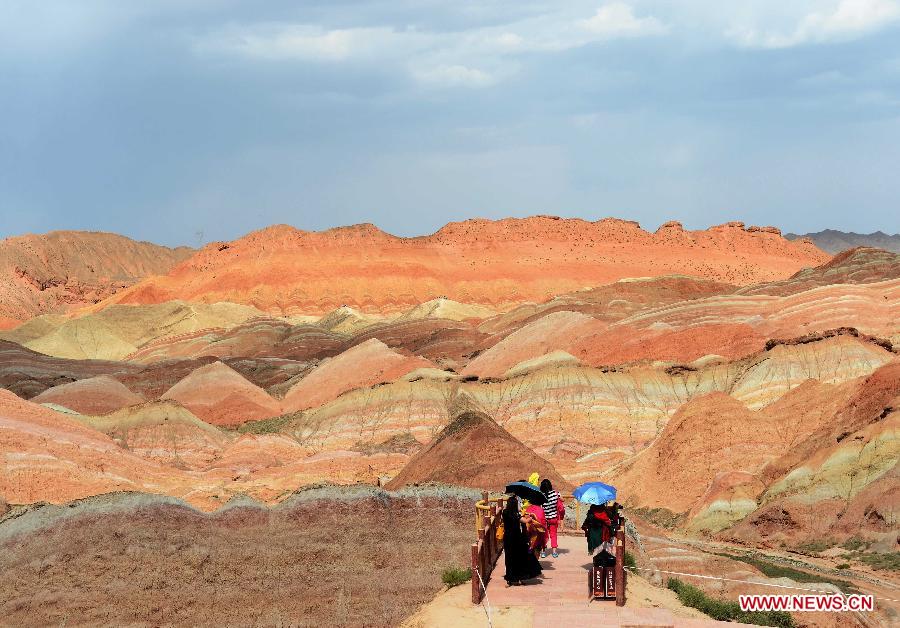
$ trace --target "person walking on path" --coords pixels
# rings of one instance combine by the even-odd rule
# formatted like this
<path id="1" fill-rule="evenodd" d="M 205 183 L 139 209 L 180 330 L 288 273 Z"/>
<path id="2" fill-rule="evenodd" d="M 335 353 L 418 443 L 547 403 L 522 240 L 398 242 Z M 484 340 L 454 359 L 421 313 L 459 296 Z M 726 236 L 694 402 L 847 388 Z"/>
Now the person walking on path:
<path id="1" fill-rule="evenodd" d="M 553 489 L 551 481 L 545 478 L 540 485 L 541 490 L 548 499 L 542 506 L 546 522 L 549 540 L 549 545 L 552 551 L 552 558 L 558 558 L 558 529 L 565 516 L 565 505 L 557 491 Z M 546 547 L 541 552 L 540 558 L 546 558 Z"/>
<path id="2" fill-rule="evenodd" d="M 522 515 L 528 517 L 526 525 L 526 532 L 528 539 L 529 548 L 534 554 L 536 558 L 539 553 L 543 554 L 547 543 L 547 527 L 545 515 L 543 508 L 539 505 L 530 503 L 528 500 L 523 500 L 523 508 Z"/>
<path id="3" fill-rule="evenodd" d="M 525 531 L 525 527 L 531 520 L 531 516 L 520 514 L 517 496 L 511 495 L 508 499 L 502 515 L 504 528 L 503 541 L 506 571 L 505 578 L 508 586 L 520 585 L 523 581 L 535 578 L 543 571 L 534 553 L 529 549 L 528 538 Z"/>
<path id="4" fill-rule="evenodd" d="M 600 505 L 591 505 L 582 527 L 588 542 L 588 553 L 593 555 L 597 549 L 601 553 L 605 552 L 612 555 L 614 551 L 613 546 L 614 531 L 610 508 L 606 504 Z"/>

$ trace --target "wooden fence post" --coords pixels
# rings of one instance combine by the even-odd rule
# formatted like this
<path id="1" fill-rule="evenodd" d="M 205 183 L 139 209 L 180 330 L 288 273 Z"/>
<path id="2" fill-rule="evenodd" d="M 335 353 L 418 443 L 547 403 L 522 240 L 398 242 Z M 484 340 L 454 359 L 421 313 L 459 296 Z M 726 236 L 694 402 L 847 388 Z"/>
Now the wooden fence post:
<path id="1" fill-rule="evenodd" d="M 485 569 L 485 573 L 491 570 L 491 560 L 494 550 L 494 545 L 497 541 L 497 536 L 494 532 L 493 520 L 491 518 L 490 511 L 484 512 L 481 517 L 484 522 L 484 546 L 483 557 Z"/>
<path id="2" fill-rule="evenodd" d="M 616 560 L 614 577 L 616 590 L 616 606 L 624 606 L 626 599 L 625 591 L 626 581 L 624 564 L 625 560 L 625 538 L 624 529 L 620 528 L 617 533 L 615 546 L 616 552 L 615 556 Z"/>
<path id="3" fill-rule="evenodd" d="M 472 587 L 472 600 L 473 604 L 479 604 L 481 600 L 481 591 L 479 583 L 479 558 L 478 543 L 473 543 L 471 551 L 471 567 L 472 573 L 471 577 Z"/>

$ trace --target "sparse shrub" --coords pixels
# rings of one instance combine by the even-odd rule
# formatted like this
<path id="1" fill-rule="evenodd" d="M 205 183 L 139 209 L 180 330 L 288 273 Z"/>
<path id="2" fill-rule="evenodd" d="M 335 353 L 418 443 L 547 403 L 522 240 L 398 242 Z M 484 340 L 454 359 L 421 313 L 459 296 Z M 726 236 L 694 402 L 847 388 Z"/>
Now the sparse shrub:
<path id="1" fill-rule="evenodd" d="M 850 568 L 850 564 L 848 563 L 841 563 L 836 566 L 837 569 L 842 570 Z"/>
<path id="2" fill-rule="evenodd" d="M 732 621 L 757 625 L 770 626 L 781 628 L 793 628 L 795 624 L 790 614 L 782 611 L 742 611 L 738 602 L 713 598 L 700 589 L 675 578 L 670 578 L 667 583 L 667 587 L 675 592 L 682 604 L 696 609 L 714 619 L 720 621 Z"/>
<path id="3" fill-rule="evenodd" d="M 665 508 L 637 508 L 631 509 L 635 514 L 655 525 L 667 529 L 677 529 L 684 523 L 687 517 L 687 513 L 676 513 Z"/>
<path id="4" fill-rule="evenodd" d="M 464 568 L 449 567 L 443 571 L 441 577 L 444 584 L 451 588 L 462 584 L 470 580 L 472 576 L 471 568 Z"/>
<path id="5" fill-rule="evenodd" d="M 624 556 L 624 567 L 635 568 L 636 566 L 636 560 L 633 554 L 629 551 L 625 551 Z"/>
<path id="6" fill-rule="evenodd" d="M 859 550 L 865 547 L 866 549 L 871 544 L 858 537 L 852 537 L 841 545 L 842 548 L 853 551 Z"/>
<path id="7" fill-rule="evenodd" d="M 900 571 L 900 552 L 885 553 L 864 552 L 866 553 L 860 553 L 855 557 L 865 564 L 876 570 Z"/>
<path id="8" fill-rule="evenodd" d="M 249 433 L 258 435 L 279 433 L 292 424 L 300 415 L 300 413 L 291 413 L 266 419 L 250 421 L 244 423 L 237 427 L 236 431 L 243 434 Z"/>
<path id="9" fill-rule="evenodd" d="M 817 554 L 834 547 L 835 543 L 827 540 L 816 540 L 818 541 L 813 541 L 799 545 L 797 549 L 803 552 L 814 554 Z"/>

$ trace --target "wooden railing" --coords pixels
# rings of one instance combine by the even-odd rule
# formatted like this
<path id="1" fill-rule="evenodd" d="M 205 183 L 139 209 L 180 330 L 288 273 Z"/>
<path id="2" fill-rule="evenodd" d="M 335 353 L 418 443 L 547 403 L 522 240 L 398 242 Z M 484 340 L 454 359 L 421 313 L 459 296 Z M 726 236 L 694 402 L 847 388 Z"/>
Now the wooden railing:
<path id="1" fill-rule="evenodd" d="M 503 543 L 496 538 L 497 529 L 502 521 L 502 513 L 506 500 L 505 496 L 491 498 L 487 492 L 482 492 L 483 499 L 477 502 L 475 506 L 475 525 L 477 537 L 477 542 L 473 543 L 471 550 L 472 588 L 472 599 L 474 604 L 480 604 L 483 594 L 483 587 L 487 586 L 492 572 L 503 549 Z"/>
<path id="2" fill-rule="evenodd" d="M 503 543 L 496 538 L 497 529 L 502 521 L 502 511 L 506 502 L 506 496 L 490 497 L 488 492 L 482 492 L 482 499 L 475 503 L 475 526 L 477 541 L 471 546 L 472 592 L 472 600 L 474 604 L 480 604 L 494 568 L 503 549 Z M 616 606 L 624 606 L 625 602 L 626 577 L 624 568 L 625 550 L 625 538 L 624 529 L 620 528 L 616 535 L 615 546 L 616 568 L 615 573 L 616 595 Z M 576 529 L 580 534 L 581 512 L 581 503 L 576 501 Z M 566 501 L 573 499 L 573 495 L 560 495 Z"/>
<path id="3" fill-rule="evenodd" d="M 624 566 L 625 558 L 625 536 L 624 525 L 617 531 L 615 543 L 615 554 L 616 562 L 614 575 L 615 581 L 616 599 L 615 597 L 616 606 L 624 606 L 626 601 L 626 574 Z"/>

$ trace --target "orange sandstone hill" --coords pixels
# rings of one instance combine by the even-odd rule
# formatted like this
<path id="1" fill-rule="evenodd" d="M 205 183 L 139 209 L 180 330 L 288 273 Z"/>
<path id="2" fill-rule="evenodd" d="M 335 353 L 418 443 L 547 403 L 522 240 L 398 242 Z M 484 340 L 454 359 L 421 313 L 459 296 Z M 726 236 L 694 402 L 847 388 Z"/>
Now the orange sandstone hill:
<path id="1" fill-rule="evenodd" d="M 567 490 L 571 487 L 551 464 L 509 433 L 485 413 L 470 409 L 461 413 L 442 429 L 432 442 L 414 456 L 406 466 L 385 486 L 390 490 L 395 490 L 411 484 L 441 483 L 497 491 L 502 491 L 507 483 L 528 477 L 532 472 L 538 472 L 542 478 L 549 478 L 556 488 Z"/>
<path id="2" fill-rule="evenodd" d="M 345 304 L 366 312 L 401 312 L 437 297 L 500 309 L 626 278 L 675 274 L 688 275 L 741 285 L 787 278 L 800 269 L 825 263 L 830 257 L 807 240 L 787 241 L 772 227 L 748 227 L 737 221 L 701 231 L 686 231 L 677 223 L 667 223 L 651 234 L 634 222 L 608 218 L 595 222 L 539 216 L 524 219 L 472 220 L 449 224 L 430 236 L 404 238 L 390 235 L 369 224 L 338 228 L 322 232 L 305 232 L 283 224 L 258 231 L 230 243 L 212 243 L 162 277 L 151 277 L 115 295 L 109 302 L 144 304 L 175 300 L 244 303 L 275 314 L 322 314 Z"/>
<path id="3" fill-rule="evenodd" d="M 147 276 L 166 273 L 194 251 L 186 247 L 173 249 L 145 242 L 138 242 L 116 234 L 94 232 L 57 231 L 44 234 L 13 237 L 0 240 L 0 329 L 7 328 L 41 314 L 64 311 L 71 308 L 95 303 Z"/>

